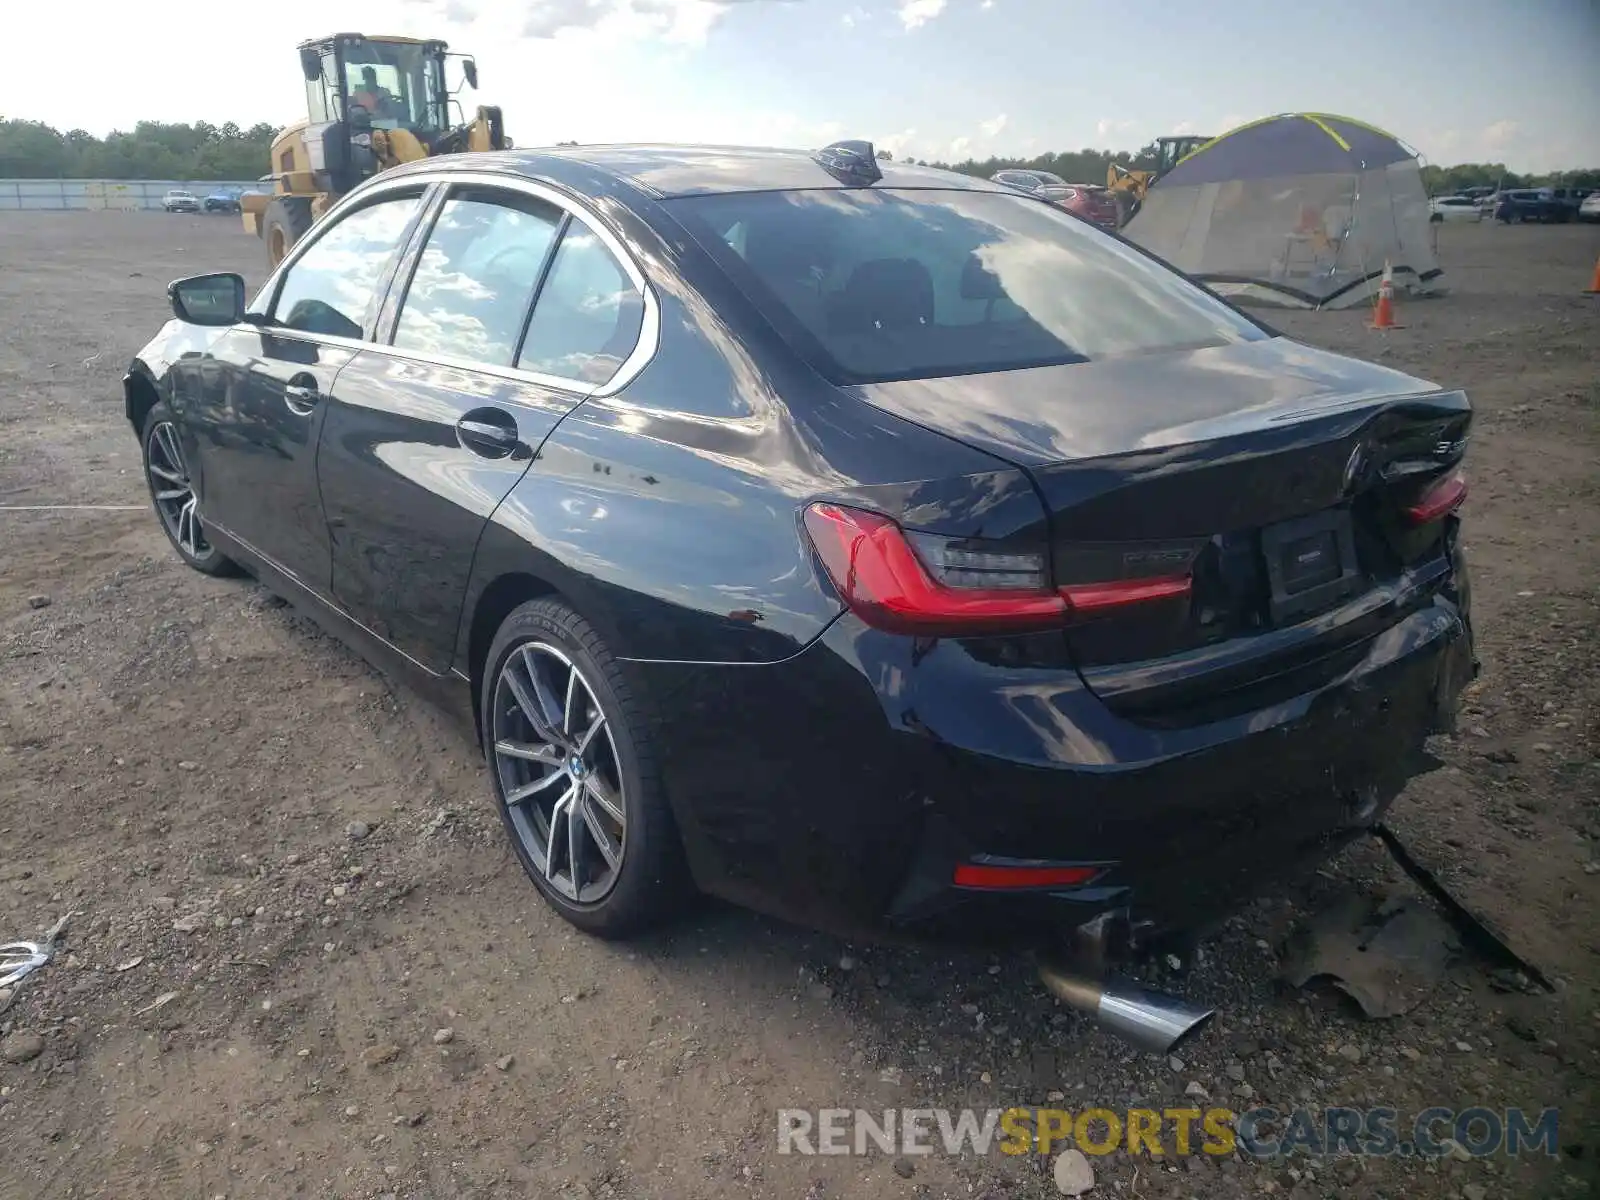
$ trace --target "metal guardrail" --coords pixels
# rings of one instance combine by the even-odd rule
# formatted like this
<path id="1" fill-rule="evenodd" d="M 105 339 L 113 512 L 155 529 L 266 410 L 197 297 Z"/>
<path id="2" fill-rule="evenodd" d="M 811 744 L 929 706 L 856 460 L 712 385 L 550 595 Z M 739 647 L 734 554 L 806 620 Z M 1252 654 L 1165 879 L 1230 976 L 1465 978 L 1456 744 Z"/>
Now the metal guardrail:
<path id="1" fill-rule="evenodd" d="M 221 188 L 237 190 L 258 186 L 255 180 L 230 181 L 41 179 L 0 179 L 0 211 L 87 211 L 96 210 L 159 211 L 164 193 L 176 189 L 187 190 L 203 200 L 206 195 Z"/>

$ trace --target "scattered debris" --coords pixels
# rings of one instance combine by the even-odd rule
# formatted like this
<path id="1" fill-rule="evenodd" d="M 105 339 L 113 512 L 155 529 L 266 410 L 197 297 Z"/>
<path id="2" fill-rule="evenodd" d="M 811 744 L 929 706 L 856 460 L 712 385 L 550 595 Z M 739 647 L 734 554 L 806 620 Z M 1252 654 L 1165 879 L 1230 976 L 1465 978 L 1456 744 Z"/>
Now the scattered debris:
<path id="1" fill-rule="evenodd" d="M 29 607 L 36 610 L 46 608 L 53 602 L 50 596 L 42 594 L 29 595 L 27 602 Z"/>
<path id="2" fill-rule="evenodd" d="M 1292 934 L 1281 975 L 1291 986 L 1304 987 L 1314 979 L 1326 977 L 1358 1003 L 1367 1018 L 1382 1019 L 1400 1015 L 1416 1007 L 1439 983 L 1457 946 L 1451 928 L 1428 906 L 1409 900 L 1387 900 L 1374 909 L 1372 900 L 1358 893 L 1347 893 Z M 1359 1050 L 1352 1046 L 1340 1050 L 1342 1056 L 1359 1062 Z M 1353 1059 L 1345 1049 L 1357 1050 Z"/>
<path id="3" fill-rule="evenodd" d="M 9 1009 L 20 993 L 19 986 L 23 980 L 48 963 L 54 955 L 56 941 L 64 931 L 74 913 L 69 910 L 48 930 L 40 941 L 18 941 L 0 945 L 0 1014 Z"/>
<path id="4" fill-rule="evenodd" d="M 1555 987 L 1542 972 L 1515 952 L 1504 937 L 1464 906 L 1440 883 L 1435 875 L 1415 859 L 1392 831 L 1380 822 L 1372 828 L 1401 868 L 1442 906 L 1468 946 L 1495 965 L 1519 971 L 1534 981 L 1546 992 L 1555 992 Z"/>
<path id="5" fill-rule="evenodd" d="M 437 1029 L 433 1035 L 433 1042 L 437 1045 L 445 1045 L 451 1042 L 454 1038 L 454 1030 L 449 1027 Z"/>
<path id="6" fill-rule="evenodd" d="M 116 972 L 125 972 L 136 968 L 144 962 L 144 957 L 142 956 L 136 956 L 114 967 Z"/>
<path id="7" fill-rule="evenodd" d="M 1083 1196 L 1095 1187 L 1094 1173 L 1086 1156 L 1075 1147 L 1062 1152 L 1054 1162 L 1053 1179 L 1060 1193 L 1066 1196 Z"/>
<path id="8" fill-rule="evenodd" d="M 19 941 L 0 945 L 0 986 L 12 986 L 50 961 L 50 954 L 36 942 Z"/>
<path id="9" fill-rule="evenodd" d="M 175 990 L 160 994 L 152 1003 L 134 1011 L 134 1016 L 143 1016 L 165 1006 L 181 994 Z"/>
<path id="10" fill-rule="evenodd" d="M 448 809 L 438 809 L 423 830 L 423 836 L 431 836 L 447 829 L 452 825 L 456 818 L 455 811 Z"/>

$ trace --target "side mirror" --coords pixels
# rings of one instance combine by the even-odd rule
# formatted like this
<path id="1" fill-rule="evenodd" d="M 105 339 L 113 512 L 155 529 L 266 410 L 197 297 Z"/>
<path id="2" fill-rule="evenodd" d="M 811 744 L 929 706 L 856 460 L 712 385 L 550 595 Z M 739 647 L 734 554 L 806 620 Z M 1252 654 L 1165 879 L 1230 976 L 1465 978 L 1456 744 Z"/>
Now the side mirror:
<path id="1" fill-rule="evenodd" d="M 317 82 L 322 77 L 322 67 L 321 56 L 315 48 L 307 47 L 300 50 L 300 59 L 304 78 L 308 82 Z"/>
<path id="2" fill-rule="evenodd" d="M 475 60 L 471 58 L 465 58 L 462 64 L 464 77 L 469 86 L 476 90 L 478 86 L 478 75 Z"/>
<path id="3" fill-rule="evenodd" d="M 240 275 L 232 273 L 214 273 L 182 279 L 169 284 L 168 294 L 174 314 L 181 321 L 200 326 L 224 327 L 243 321 L 246 302 L 244 280 Z"/>

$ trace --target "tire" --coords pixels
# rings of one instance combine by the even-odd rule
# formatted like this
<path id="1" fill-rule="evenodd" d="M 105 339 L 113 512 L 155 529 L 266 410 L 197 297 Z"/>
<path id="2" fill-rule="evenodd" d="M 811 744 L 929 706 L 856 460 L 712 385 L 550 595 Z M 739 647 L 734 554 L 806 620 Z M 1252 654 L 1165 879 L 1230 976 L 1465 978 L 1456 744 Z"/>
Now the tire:
<path id="1" fill-rule="evenodd" d="M 145 418 L 141 432 L 142 463 L 153 506 L 163 531 L 181 559 L 191 568 L 210 576 L 229 576 L 241 573 L 239 567 L 206 540 L 203 522 L 199 518 L 173 415 L 163 400 L 153 406 Z M 175 495 L 180 490 L 188 497 Z"/>
<path id="2" fill-rule="evenodd" d="M 623 939 L 664 923 L 679 911 L 692 892 L 676 825 L 661 785 L 642 710 L 601 638 L 583 618 L 555 598 L 542 598 L 520 605 L 503 622 L 486 657 L 480 706 L 484 748 L 496 804 L 518 860 L 547 903 L 575 927 L 604 939 Z M 526 704 L 542 709 L 543 732 L 526 716 Z M 601 834 L 616 861 L 601 846 Z"/>
<path id="3" fill-rule="evenodd" d="M 275 268 L 292 247 L 314 224 L 310 198 L 295 196 L 279 196 L 270 201 L 262 215 L 261 232 L 267 247 L 269 267 Z"/>

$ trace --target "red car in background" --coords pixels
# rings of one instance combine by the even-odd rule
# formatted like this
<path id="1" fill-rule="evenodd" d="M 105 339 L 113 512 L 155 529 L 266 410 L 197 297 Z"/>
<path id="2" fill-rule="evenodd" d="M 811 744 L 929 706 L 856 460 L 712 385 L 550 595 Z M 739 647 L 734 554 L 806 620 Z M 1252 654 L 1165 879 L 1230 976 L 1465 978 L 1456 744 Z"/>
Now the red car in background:
<path id="1" fill-rule="evenodd" d="M 1083 219 L 1107 229 L 1115 230 L 1121 226 L 1115 198 L 1108 189 L 1101 185 L 1069 183 L 1050 172 L 1027 169 L 1010 169 L 996 172 L 991 181 L 1017 188 L 1047 200 Z"/>

